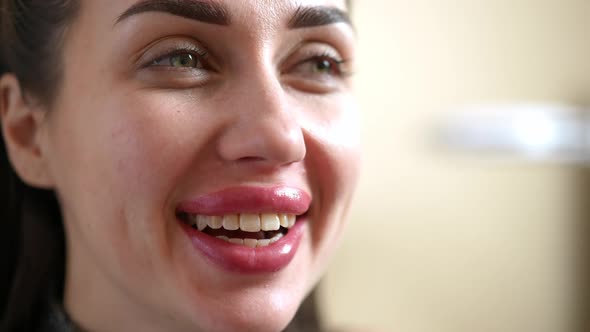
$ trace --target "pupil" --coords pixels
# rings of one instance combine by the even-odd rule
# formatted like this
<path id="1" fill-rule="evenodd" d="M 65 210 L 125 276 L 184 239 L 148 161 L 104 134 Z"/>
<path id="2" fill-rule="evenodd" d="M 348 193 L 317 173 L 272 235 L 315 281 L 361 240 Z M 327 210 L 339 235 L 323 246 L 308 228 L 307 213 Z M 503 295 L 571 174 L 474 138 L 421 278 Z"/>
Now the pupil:
<path id="1" fill-rule="evenodd" d="M 331 67 L 331 66 L 330 62 L 326 60 L 323 60 L 319 62 L 318 61 L 316 69 L 320 72 L 324 72 L 329 70 Z"/>
<path id="2" fill-rule="evenodd" d="M 180 55 L 176 56 L 173 60 L 173 65 L 183 67 L 187 67 L 191 66 L 191 68 L 194 64 L 194 61 L 193 56 L 189 54 L 184 54 L 186 55 Z"/>

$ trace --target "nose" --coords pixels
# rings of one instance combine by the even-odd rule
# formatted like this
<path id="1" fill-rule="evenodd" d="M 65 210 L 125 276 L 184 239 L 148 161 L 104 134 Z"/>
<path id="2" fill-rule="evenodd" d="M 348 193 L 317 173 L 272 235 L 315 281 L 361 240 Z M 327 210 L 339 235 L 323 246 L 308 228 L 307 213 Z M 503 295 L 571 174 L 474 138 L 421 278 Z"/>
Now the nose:
<path id="1" fill-rule="evenodd" d="M 234 91 L 240 91 L 229 95 L 226 105 L 230 108 L 231 120 L 219 138 L 217 149 L 219 154 L 224 161 L 235 162 L 253 162 L 273 167 L 287 165 L 304 159 L 306 152 L 306 148 L 301 126 L 299 122 L 296 108 L 289 105 L 289 98 L 277 78 L 272 75 L 262 75 L 258 74 L 249 75 L 251 79 L 245 79 Z M 258 77 L 252 80 L 253 76 Z"/>

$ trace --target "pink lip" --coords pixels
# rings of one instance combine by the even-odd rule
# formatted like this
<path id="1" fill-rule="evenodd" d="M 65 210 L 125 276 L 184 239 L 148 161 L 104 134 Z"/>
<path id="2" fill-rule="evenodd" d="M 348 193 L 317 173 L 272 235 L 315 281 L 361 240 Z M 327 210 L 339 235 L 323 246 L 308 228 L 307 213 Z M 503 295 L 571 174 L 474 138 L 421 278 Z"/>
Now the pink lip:
<path id="1" fill-rule="evenodd" d="M 227 271 L 248 274 L 270 273 L 280 271 L 289 264 L 295 255 L 302 237 L 306 220 L 298 219 L 296 224 L 291 228 L 285 236 L 278 241 L 266 247 L 254 248 L 249 248 L 245 246 L 233 244 L 217 238 L 210 236 L 191 227 L 182 222 L 181 225 L 196 249 L 205 255 L 207 259 Z"/>
<path id="2" fill-rule="evenodd" d="M 180 224 L 196 250 L 200 252 L 210 261 L 227 271 L 248 274 L 276 272 L 286 267 L 294 257 L 301 241 L 307 221 L 304 216 L 299 216 L 295 225 L 284 237 L 269 246 L 257 248 L 251 248 L 226 242 L 192 228 L 179 220 Z M 182 213 L 209 215 L 221 215 L 233 213 L 286 213 L 300 215 L 305 213 L 309 208 L 311 197 L 306 193 L 297 189 L 286 187 L 236 187 L 201 196 L 180 203 L 177 208 L 177 212 Z"/>
<path id="3" fill-rule="evenodd" d="M 181 202 L 177 208 L 177 212 L 183 212 L 192 214 L 211 215 L 221 215 L 233 213 L 288 213 L 298 215 L 304 214 L 309 208 L 311 200 L 310 196 L 305 192 L 301 190 L 293 188 L 281 186 L 273 187 L 240 187 L 230 188 L 217 192 L 201 196 Z"/>

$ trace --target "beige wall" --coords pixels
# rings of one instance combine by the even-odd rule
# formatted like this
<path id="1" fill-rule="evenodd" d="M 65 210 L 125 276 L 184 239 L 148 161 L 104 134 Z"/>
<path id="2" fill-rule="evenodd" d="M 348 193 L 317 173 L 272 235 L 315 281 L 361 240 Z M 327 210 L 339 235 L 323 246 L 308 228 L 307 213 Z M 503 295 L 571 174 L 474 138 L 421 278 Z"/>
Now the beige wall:
<path id="1" fill-rule="evenodd" d="M 380 328 L 385 331 L 416 332 L 572 332 L 575 293 L 574 280 L 576 223 L 580 223 L 583 206 L 578 196 L 578 173 L 572 167 L 449 154 L 432 147 L 432 128 L 449 114 L 467 105 L 501 102 L 560 102 L 589 105 L 590 98 L 590 0 L 358 0 L 355 8 L 360 42 L 360 62 L 357 83 L 362 108 L 365 155 L 365 169 L 345 240 L 324 281 L 321 300 L 326 323 L 330 326 L 356 326 Z"/>

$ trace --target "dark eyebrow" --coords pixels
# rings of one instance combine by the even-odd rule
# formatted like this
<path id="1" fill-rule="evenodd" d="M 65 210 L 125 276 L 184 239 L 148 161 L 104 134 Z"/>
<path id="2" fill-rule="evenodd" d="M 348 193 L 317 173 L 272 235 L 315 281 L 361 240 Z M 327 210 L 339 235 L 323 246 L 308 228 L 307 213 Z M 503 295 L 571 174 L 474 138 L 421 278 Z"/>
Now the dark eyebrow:
<path id="1" fill-rule="evenodd" d="M 288 24 L 288 28 L 294 29 L 314 27 L 338 23 L 346 23 L 352 26 L 352 22 L 348 13 L 337 8 L 321 6 L 307 7 L 302 6 L 297 9 Z"/>
<path id="2" fill-rule="evenodd" d="M 117 18 L 116 24 L 131 16 L 142 13 L 149 12 L 162 12 L 211 24 L 226 26 L 230 24 L 230 17 L 226 8 L 218 4 L 211 2 L 199 0 L 142 0 L 132 6 Z"/>

